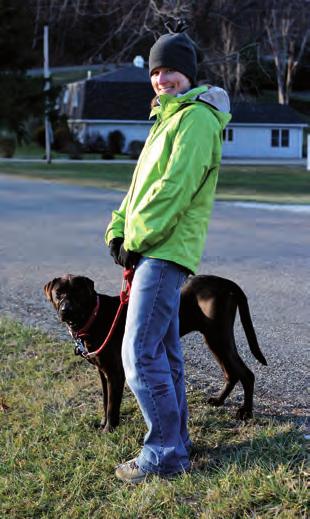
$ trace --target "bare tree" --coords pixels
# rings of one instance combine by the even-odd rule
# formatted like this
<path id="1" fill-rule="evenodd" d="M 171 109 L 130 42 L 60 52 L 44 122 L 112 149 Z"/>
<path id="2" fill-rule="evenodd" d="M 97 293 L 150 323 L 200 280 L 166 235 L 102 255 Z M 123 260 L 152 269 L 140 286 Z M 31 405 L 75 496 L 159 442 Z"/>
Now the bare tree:
<path id="1" fill-rule="evenodd" d="M 218 13 L 218 37 L 215 42 L 216 46 L 213 46 L 213 56 L 210 61 L 209 66 L 217 69 L 217 75 L 219 75 L 222 80 L 224 88 L 233 96 L 240 94 L 241 79 L 245 69 L 245 65 L 240 61 L 240 43 L 236 26 L 233 20 L 223 14 Z"/>
<path id="2" fill-rule="evenodd" d="M 249 72 L 253 73 L 256 57 L 255 48 L 259 49 L 262 65 L 268 59 L 274 63 L 279 103 L 287 103 L 295 74 L 309 39 L 310 0 L 129 0 L 45 0 L 25 0 L 32 10 L 34 34 L 32 47 L 35 51 L 41 45 L 42 27 L 46 22 L 50 25 L 51 49 L 51 63 L 57 64 L 122 62 L 131 60 L 137 53 L 147 58 L 149 48 L 157 37 L 165 31 L 165 23 L 182 18 L 187 20 L 189 24 L 188 32 L 199 45 L 203 59 L 200 67 L 206 78 L 223 85 L 233 97 L 243 95 L 250 81 Z"/>
<path id="3" fill-rule="evenodd" d="M 164 22 L 184 18 L 190 19 L 193 12 L 193 2 L 189 0 L 121 0 L 60 0 L 28 0 L 34 19 L 34 26 L 33 49 L 39 45 L 42 33 L 42 25 L 47 22 L 51 28 L 52 45 L 55 61 L 61 62 L 71 42 L 80 34 L 80 39 L 86 38 L 86 45 L 83 53 L 79 53 L 80 59 L 87 62 L 110 61 L 118 62 L 131 59 L 133 54 L 140 48 L 142 53 L 161 33 L 165 31 Z M 93 34 L 89 38 L 90 26 L 94 26 Z"/>
<path id="4" fill-rule="evenodd" d="M 102 0 L 27 0 L 24 2 L 28 5 L 33 16 L 33 39 L 32 48 L 35 49 L 41 44 L 42 39 L 43 25 L 48 24 L 50 27 L 51 38 L 53 43 L 52 47 L 55 61 L 61 61 L 66 52 L 66 46 L 71 36 L 75 37 L 79 27 L 81 20 L 93 20 L 100 15 L 102 6 Z"/>
<path id="5" fill-rule="evenodd" d="M 241 95 L 244 77 L 247 72 L 248 66 L 253 59 L 250 55 L 249 49 L 256 46 L 256 33 L 250 30 L 251 23 L 253 16 L 253 8 L 256 4 L 251 0 L 201 0 L 196 3 L 196 8 L 193 14 L 197 38 L 204 55 L 202 66 L 206 77 L 223 85 L 232 97 Z"/>
<path id="6" fill-rule="evenodd" d="M 288 104 L 293 81 L 296 70 L 300 62 L 306 47 L 310 34 L 310 6 L 307 0 L 284 1 L 280 2 L 277 0 L 269 0 L 265 9 L 265 13 L 263 18 L 263 22 L 268 44 L 275 67 L 278 92 L 278 102 L 281 104 Z"/>
<path id="7" fill-rule="evenodd" d="M 145 41 L 153 42 L 159 35 L 166 31 L 164 24 L 170 20 L 176 20 L 179 18 L 190 18 L 193 4 L 190 0 L 123 0 L 121 3 L 117 2 L 102 2 L 101 9 L 101 14 L 109 19 L 109 29 L 104 36 L 104 40 L 98 43 L 98 47 L 94 49 L 92 57 L 112 48 L 113 53 L 110 52 L 110 59 L 117 62 L 127 59 L 131 56 L 134 49 L 140 48 L 145 50 Z M 113 16 L 111 16 L 111 9 L 113 9 Z"/>

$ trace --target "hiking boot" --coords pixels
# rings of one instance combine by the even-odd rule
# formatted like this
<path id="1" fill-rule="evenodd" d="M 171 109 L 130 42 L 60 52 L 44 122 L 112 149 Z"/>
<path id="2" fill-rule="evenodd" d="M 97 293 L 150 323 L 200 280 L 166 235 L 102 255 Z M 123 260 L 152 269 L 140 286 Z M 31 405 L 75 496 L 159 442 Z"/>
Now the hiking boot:
<path id="1" fill-rule="evenodd" d="M 117 478 L 125 482 L 136 484 L 145 481 L 148 475 L 149 474 L 140 469 L 136 462 L 136 458 L 119 465 L 116 469 L 115 473 Z"/>

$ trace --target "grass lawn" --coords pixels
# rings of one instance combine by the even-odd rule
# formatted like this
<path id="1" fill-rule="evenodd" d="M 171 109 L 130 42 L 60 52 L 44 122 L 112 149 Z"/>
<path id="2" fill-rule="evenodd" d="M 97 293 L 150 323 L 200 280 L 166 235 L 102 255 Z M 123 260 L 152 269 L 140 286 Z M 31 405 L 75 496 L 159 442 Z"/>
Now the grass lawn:
<path id="1" fill-rule="evenodd" d="M 228 200 L 248 200 L 266 202 L 289 203 L 310 203 L 310 174 L 303 166 L 259 166 L 223 165 L 220 173 L 217 194 L 217 199 Z M 0 164 L 0 173 L 10 174 L 55 181 L 107 188 L 127 190 L 134 168 L 133 164 L 117 164 L 113 163 L 95 164 L 86 164 L 80 161 L 63 164 L 53 163 L 49 165 L 42 163 L 19 163 L 6 161 Z"/>
<path id="2" fill-rule="evenodd" d="M 234 166 L 224 165 L 221 169 L 217 191 L 218 199 L 228 199 L 249 200 L 265 202 L 288 203 L 306 204 L 310 203 L 310 172 L 303 167 L 299 166 Z"/>
<path id="3" fill-rule="evenodd" d="M 91 186 L 103 188 L 110 188 L 124 190 L 128 188 L 134 167 L 132 164 L 113 164 L 113 160 L 110 164 L 85 164 L 81 161 L 76 161 L 65 164 L 53 163 L 50 165 L 43 163 L 4 163 L 0 164 L 0 173 L 18 175 L 31 178 L 35 178 Z"/>
<path id="4" fill-rule="evenodd" d="M 289 421 L 258 417 L 246 425 L 236 422 L 233 417 L 222 409 L 211 409 L 205 403 L 205 396 L 197 390 L 189 392 L 190 430 L 194 445 L 192 471 L 169 482 L 154 476 L 149 482 L 136 486 L 129 486 L 118 481 L 114 475 L 114 466 L 134 456 L 139 452 L 145 430 L 140 413 L 132 395 L 126 389 L 122 410 L 121 426 L 111 434 L 101 435 L 96 428 L 101 414 L 101 397 L 97 370 L 72 354 L 72 343 L 60 343 L 35 329 L 22 326 L 15 322 L 0 318 L 2 373 L 0 384 L 0 447 L 1 451 L 0 474 L 0 518 L 101 518 L 163 519 L 190 518 L 212 519 L 247 518 L 307 518 L 306 454 L 303 434 Z"/>
<path id="5" fill-rule="evenodd" d="M 14 158 L 21 159 L 39 159 L 43 160 L 45 155 L 45 149 L 41 148 L 35 143 L 32 143 L 28 145 L 17 146 L 14 154 Z M 61 153 L 55 150 L 51 150 L 51 156 L 52 160 L 57 159 L 70 159 L 68 153 Z M 95 160 L 101 159 L 101 153 L 85 153 L 81 155 L 84 159 L 88 159 Z"/>

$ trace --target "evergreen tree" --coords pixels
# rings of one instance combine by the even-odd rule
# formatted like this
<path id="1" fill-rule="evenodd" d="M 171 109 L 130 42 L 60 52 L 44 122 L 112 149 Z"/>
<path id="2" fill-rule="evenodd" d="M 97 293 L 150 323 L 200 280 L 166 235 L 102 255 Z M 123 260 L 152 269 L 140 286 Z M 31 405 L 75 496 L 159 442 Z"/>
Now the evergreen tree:
<path id="1" fill-rule="evenodd" d="M 24 133 L 24 122 L 31 116 L 42 115 L 44 105 L 43 78 L 34 78 L 27 76 L 26 72 L 35 62 L 37 57 L 32 48 L 33 26 L 31 13 L 24 0 L 0 0 L 0 16 L 1 22 L 0 43 L 0 128 L 14 131 L 19 141 L 23 139 Z"/>

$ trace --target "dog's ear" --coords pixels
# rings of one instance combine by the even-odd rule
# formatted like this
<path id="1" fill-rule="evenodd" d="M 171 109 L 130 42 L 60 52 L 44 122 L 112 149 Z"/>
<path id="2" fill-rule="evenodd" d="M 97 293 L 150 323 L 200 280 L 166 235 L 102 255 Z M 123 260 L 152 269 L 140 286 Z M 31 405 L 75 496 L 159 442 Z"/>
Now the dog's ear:
<path id="1" fill-rule="evenodd" d="M 52 302 L 52 290 L 55 283 L 61 279 L 59 278 L 54 278 L 53 280 L 49 282 L 44 285 L 44 290 L 43 288 L 46 297 L 48 301 Z"/>
<path id="2" fill-rule="evenodd" d="M 77 276 L 79 279 L 80 280 L 87 286 L 90 291 L 90 292 L 94 292 L 94 281 L 87 277 L 83 276 Z"/>

